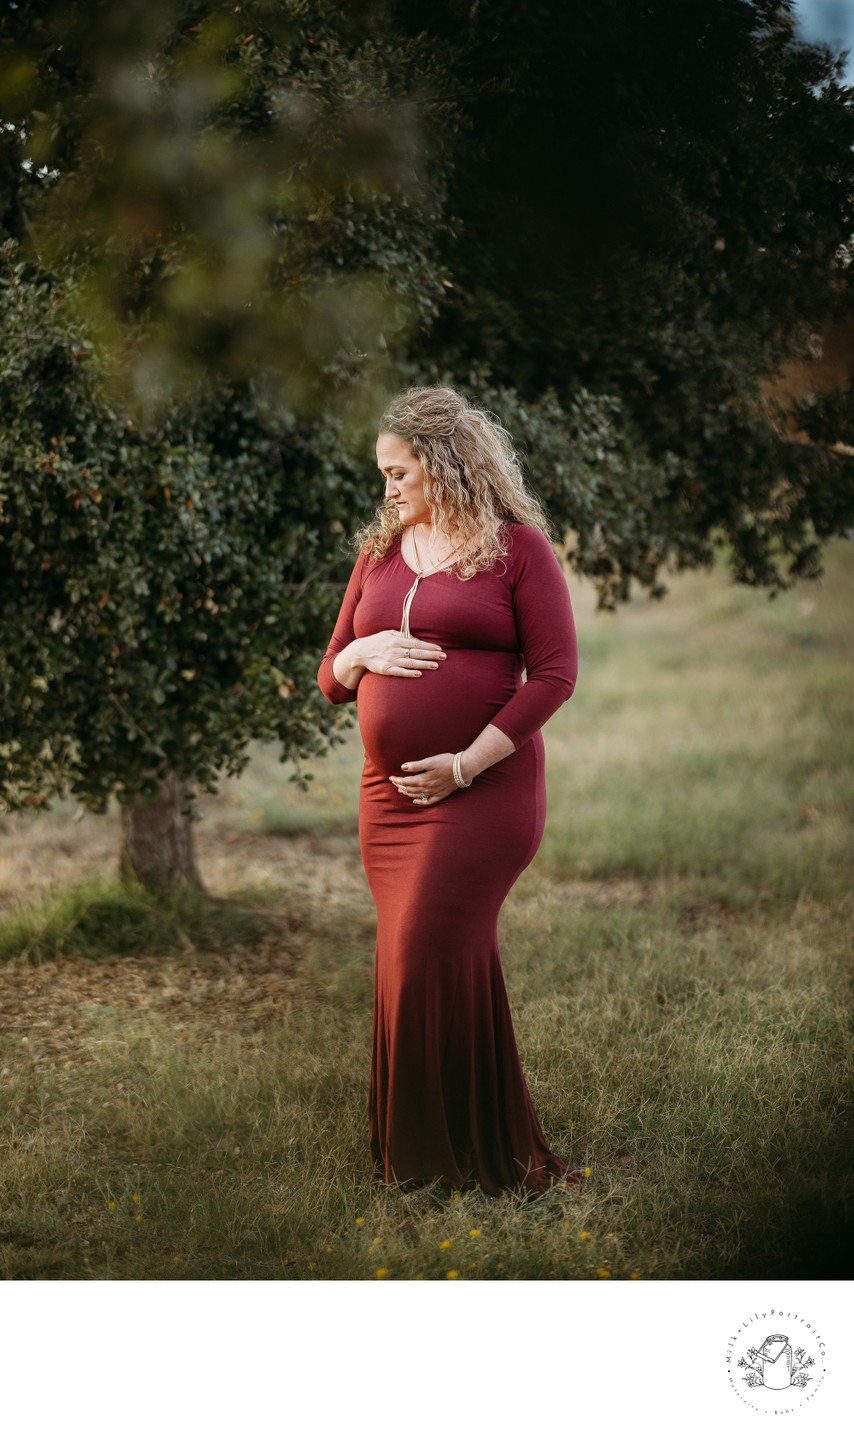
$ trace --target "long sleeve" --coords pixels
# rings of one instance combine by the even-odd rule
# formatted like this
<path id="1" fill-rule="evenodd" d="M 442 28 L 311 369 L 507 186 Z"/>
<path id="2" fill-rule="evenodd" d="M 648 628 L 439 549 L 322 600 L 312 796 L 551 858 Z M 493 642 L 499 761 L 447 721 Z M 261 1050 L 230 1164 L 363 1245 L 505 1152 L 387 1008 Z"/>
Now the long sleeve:
<path id="1" fill-rule="evenodd" d="M 359 554 L 349 580 L 329 645 L 319 667 L 317 681 L 321 690 L 330 703 L 337 704 L 356 701 L 358 688 L 348 688 L 339 682 L 333 672 L 333 662 L 336 655 L 354 639 L 353 616 L 361 595 L 366 559 L 365 554 Z"/>
<path id="2" fill-rule="evenodd" d="M 490 721 L 511 739 L 518 749 L 531 738 L 574 692 L 578 669 L 578 652 L 575 625 L 566 578 L 546 536 L 534 528 L 521 527 L 514 532 L 514 585 L 513 606 L 520 646 L 526 670 L 526 682 Z"/>

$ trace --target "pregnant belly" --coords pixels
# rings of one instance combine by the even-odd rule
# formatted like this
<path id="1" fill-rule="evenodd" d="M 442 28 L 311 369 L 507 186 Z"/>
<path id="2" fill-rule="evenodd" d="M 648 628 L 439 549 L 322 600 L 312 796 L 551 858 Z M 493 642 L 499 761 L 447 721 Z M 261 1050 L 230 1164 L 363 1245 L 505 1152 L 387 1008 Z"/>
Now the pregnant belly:
<path id="1" fill-rule="evenodd" d="M 517 654 L 503 651 L 447 649 L 447 659 L 435 670 L 423 670 L 419 679 L 364 673 L 358 687 L 358 720 L 366 755 L 376 768 L 387 774 L 398 773 L 401 763 L 466 748 L 518 689 L 521 671 Z"/>

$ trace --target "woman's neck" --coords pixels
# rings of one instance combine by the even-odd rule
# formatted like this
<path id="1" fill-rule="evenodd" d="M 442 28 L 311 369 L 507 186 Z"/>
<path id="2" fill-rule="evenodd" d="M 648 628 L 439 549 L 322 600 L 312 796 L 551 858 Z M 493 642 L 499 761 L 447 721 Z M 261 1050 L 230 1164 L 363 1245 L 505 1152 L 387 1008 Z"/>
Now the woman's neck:
<path id="1" fill-rule="evenodd" d="M 412 555 L 418 568 L 427 569 L 440 566 L 456 554 L 462 545 L 462 540 L 442 534 L 435 537 L 431 527 L 419 522 L 408 527 Z M 403 531 L 402 542 L 408 530 Z"/>

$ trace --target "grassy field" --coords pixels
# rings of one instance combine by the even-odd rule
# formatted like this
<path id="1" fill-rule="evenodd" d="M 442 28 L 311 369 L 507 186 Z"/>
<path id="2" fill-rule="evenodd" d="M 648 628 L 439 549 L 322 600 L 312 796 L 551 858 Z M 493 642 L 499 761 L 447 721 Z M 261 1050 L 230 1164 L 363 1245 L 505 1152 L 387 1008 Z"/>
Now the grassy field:
<path id="1" fill-rule="evenodd" d="M 314 769 L 315 783 L 302 795 L 268 751 L 210 801 L 198 834 L 199 864 L 214 900 L 157 904 L 116 884 L 117 816 L 76 818 L 70 805 L 38 818 L 6 817 L 0 847 L 0 1105 L 0 1273 L 7 1278 L 215 1279 L 828 1279 L 852 1277 L 852 1046 L 851 893 L 854 546 L 841 540 L 829 552 L 826 582 L 777 599 L 730 586 L 723 574 L 678 576 L 662 605 L 639 599 L 617 616 L 596 616 L 588 589 L 573 584 L 583 662 L 576 696 L 548 725 L 549 819 L 541 851 L 506 903 L 500 930 L 503 961 L 523 1065 L 548 1138 L 558 1154 L 592 1171 L 582 1193 L 531 1204 L 472 1193 L 410 1201 L 371 1182 L 366 1147 L 374 913 L 359 859 L 355 822 L 361 750 L 357 733 Z"/>

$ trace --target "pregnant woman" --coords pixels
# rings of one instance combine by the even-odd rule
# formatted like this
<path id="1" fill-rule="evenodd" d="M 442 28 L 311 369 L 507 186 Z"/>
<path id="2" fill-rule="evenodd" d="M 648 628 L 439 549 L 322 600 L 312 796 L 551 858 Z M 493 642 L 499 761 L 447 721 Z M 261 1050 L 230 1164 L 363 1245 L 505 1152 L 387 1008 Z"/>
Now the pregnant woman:
<path id="1" fill-rule="evenodd" d="M 575 626 L 566 581 L 547 536 L 548 522 L 524 482 L 506 431 L 449 388 L 411 389 L 391 405 L 381 421 L 376 460 L 385 481 L 385 500 L 373 522 L 356 536 L 359 551 L 317 682 L 332 704 L 356 701 L 365 757 L 360 794 L 360 849 L 378 916 L 368 1126 L 374 1175 L 384 1183 L 479 1186 L 491 1196 L 512 1189 L 534 1197 L 582 1179 L 548 1148 L 521 1069 L 498 951 L 497 924 L 502 902 L 541 844 L 546 810 L 542 725 L 573 692 L 577 670 Z"/>

